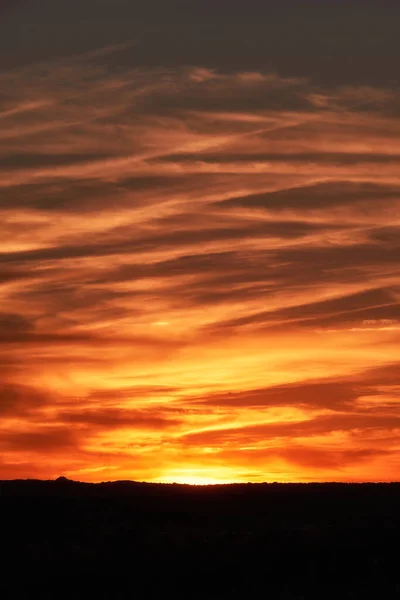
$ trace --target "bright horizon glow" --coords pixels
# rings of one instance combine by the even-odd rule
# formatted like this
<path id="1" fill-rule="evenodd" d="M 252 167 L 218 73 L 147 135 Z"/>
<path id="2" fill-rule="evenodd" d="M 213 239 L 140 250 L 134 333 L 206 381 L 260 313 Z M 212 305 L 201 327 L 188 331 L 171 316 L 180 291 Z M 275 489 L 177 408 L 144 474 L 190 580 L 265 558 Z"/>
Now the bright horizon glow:
<path id="1" fill-rule="evenodd" d="M 176 476 L 165 477 L 161 479 L 156 481 L 152 481 L 151 483 L 158 483 L 173 484 L 173 483 L 186 485 L 201 486 L 216 485 L 229 484 L 242 483 L 236 480 L 229 481 L 224 479 L 220 479 L 210 478 L 206 476 L 192 475 L 180 475 Z"/>

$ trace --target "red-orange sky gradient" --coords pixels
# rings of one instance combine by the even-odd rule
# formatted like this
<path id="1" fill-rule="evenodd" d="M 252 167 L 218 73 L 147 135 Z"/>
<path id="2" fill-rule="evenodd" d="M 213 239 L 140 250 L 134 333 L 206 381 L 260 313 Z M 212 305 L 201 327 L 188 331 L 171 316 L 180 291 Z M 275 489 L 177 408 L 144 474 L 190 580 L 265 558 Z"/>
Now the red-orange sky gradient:
<path id="1" fill-rule="evenodd" d="M 0 479 L 63 476 L 87 482 L 122 479 L 199 483 L 241 481 L 396 480 L 400 472 L 400 93 L 397 85 L 322 85 L 309 78 L 283 76 L 264 70 L 222 70 L 198 66 L 148 67 L 122 64 L 119 69 L 108 69 L 105 59 L 121 49 L 103 49 L 0 71 Z"/>

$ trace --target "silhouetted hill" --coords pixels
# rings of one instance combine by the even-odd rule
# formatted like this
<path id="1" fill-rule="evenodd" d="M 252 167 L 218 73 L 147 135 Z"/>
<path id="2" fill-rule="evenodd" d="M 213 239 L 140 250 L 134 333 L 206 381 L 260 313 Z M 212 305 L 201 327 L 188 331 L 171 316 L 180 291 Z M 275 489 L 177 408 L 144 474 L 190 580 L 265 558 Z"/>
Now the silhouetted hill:
<path id="1" fill-rule="evenodd" d="M 97 483 L 78 482 L 62 476 L 54 480 L 37 480 L 33 479 L 7 480 L 0 481 L 0 496 L 54 496 L 73 495 L 81 497 L 116 497 L 148 495 L 152 496 L 175 497 L 183 495 L 194 497 L 230 497 L 239 496 L 249 498 L 261 497 L 268 498 L 279 496 L 290 498 L 295 496 L 310 499 L 316 496 L 325 498 L 329 500 L 338 496 L 348 499 L 359 497 L 364 499 L 381 498 L 386 495 L 391 498 L 400 494 L 400 483 L 361 483 L 357 484 L 336 482 L 326 483 L 263 483 L 227 484 L 196 486 L 185 484 L 167 483 L 151 483 L 126 480 Z"/>
<path id="2" fill-rule="evenodd" d="M 6 580 L 16 569 L 25 576 L 13 580 L 13 597 L 19 598 L 25 584 L 57 599 L 72 584 L 74 597 L 90 598 L 110 587 L 112 595 L 123 593 L 138 598 L 178 595 L 187 598 L 248 598 L 259 597 L 276 599 L 313 598 L 400 598 L 400 583 L 397 548 L 400 537 L 400 484 L 254 484 L 196 487 L 172 484 L 154 484 L 125 481 L 91 484 L 60 478 L 54 481 L 0 481 L 0 528 L 6 558 L 2 565 Z M 61 591 L 54 595 L 53 579 L 63 582 Z"/>

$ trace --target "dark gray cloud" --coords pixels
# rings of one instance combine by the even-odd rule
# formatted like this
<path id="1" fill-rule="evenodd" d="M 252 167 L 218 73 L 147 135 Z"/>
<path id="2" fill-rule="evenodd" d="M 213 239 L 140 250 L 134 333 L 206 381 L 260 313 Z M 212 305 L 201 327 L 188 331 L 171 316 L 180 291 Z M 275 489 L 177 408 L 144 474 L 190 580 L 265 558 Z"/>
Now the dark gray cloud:
<path id="1" fill-rule="evenodd" d="M 14 313 L 0 313 L 0 338 L 5 337 L 10 334 L 16 334 L 14 335 L 30 333 L 34 329 L 34 324 L 27 318 L 22 315 Z"/>
<path id="2" fill-rule="evenodd" d="M 400 199 L 400 185 L 380 185 L 372 183 L 356 183 L 335 181 L 333 182 L 325 182 L 310 186 L 304 186 L 242 197 L 233 198 L 219 202 L 217 206 L 253 208 L 282 212 L 289 209 L 306 210 L 315 209 L 328 210 L 334 206 L 350 206 L 355 203 L 384 202 Z M 376 160 L 370 155 L 364 155 L 364 160 Z M 326 160 L 324 155 L 319 155 L 317 162 Z M 341 156 L 345 162 L 349 158 L 347 154 Z M 386 155 L 380 157 L 384 160 L 390 160 Z M 301 155 L 306 162 L 307 155 Z M 291 160 L 290 156 L 285 160 Z"/>
<path id="3" fill-rule="evenodd" d="M 388 458 L 392 452 L 375 448 L 365 448 L 358 450 L 336 450 L 334 451 L 321 448 L 308 448 L 304 446 L 297 445 L 292 447 L 277 451 L 277 456 L 281 457 L 292 464 L 308 468 L 325 470 L 326 469 L 334 469 L 339 472 L 344 470 L 350 464 L 358 464 L 370 461 L 377 458 Z"/>
<path id="4" fill-rule="evenodd" d="M 0 389 L 0 414 L 2 418 L 8 417 L 19 418 L 33 413 L 49 405 L 53 400 L 51 396 L 47 391 L 24 385 L 5 382 L 1 382 Z"/>
<path id="5" fill-rule="evenodd" d="M 68 423 L 85 426 L 102 430 L 125 428 L 134 429 L 162 430 L 175 427 L 181 423 L 179 419 L 167 418 L 159 410 L 150 411 L 142 411 L 125 409 L 107 408 L 105 409 L 86 410 L 63 412 L 58 413 L 57 420 L 64 424 Z"/>
<path id="6" fill-rule="evenodd" d="M 190 229 L 182 229 L 160 234 L 156 232 L 153 236 L 135 235 L 135 228 L 124 226 L 109 233 L 109 238 L 116 238 L 115 242 L 109 242 L 102 239 L 96 244 L 79 244 L 51 247 L 43 249 L 4 253 L 0 255 L 0 263 L 55 260 L 95 256 L 99 257 L 118 254 L 130 254 L 152 250 L 195 246 L 212 242 L 227 241 L 240 241 L 248 238 L 252 239 L 297 238 L 324 229 L 338 229 L 339 225 L 331 227 L 328 223 L 325 227 L 313 223 L 284 221 L 282 222 L 260 223 L 251 223 L 246 226 L 210 228 L 206 230 Z M 165 225 L 169 224 L 167 219 Z"/>
<path id="7" fill-rule="evenodd" d="M 326 82 L 389 82 L 396 78 L 399 43 L 396 26 L 399 18 L 398 4 L 388 0 L 368 0 L 361 4 L 338 1 L 318 2 L 314 1 L 282 0 L 265 3 L 260 0 L 239 1 L 213 0 L 173 0 L 166 3 L 162 0 L 152 0 L 145 3 L 133 4 L 128 0 L 73 0 L 64 6 L 45 0 L 38 4 L 30 0 L 2 4 L 2 65 L 18 64 L 86 51 L 112 44 L 133 40 L 136 44 L 130 52 L 121 53 L 117 63 L 135 63 L 148 67 L 193 64 L 239 70 L 250 69 L 275 70 L 293 75 L 310 76 Z"/>
<path id="8" fill-rule="evenodd" d="M 368 394 L 375 393 L 370 389 L 364 389 L 355 383 L 346 381 L 312 381 L 287 385 L 275 386 L 241 392 L 230 392 L 222 394 L 211 394 L 197 400 L 199 404 L 222 407 L 268 407 L 291 406 L 313 408 L 328 408 L 332 410 L 346 411 L 353 408 L 354 403 L 361 393 Z"/>
<path id="9" fill-rule="evenodd" d="M 354 294 L 350 294 L 334 299 L 317 302 L 311 302 L 301 305 L 258 313 L 219 325 L 225 326 L 229 328 L 254 324 L 269 323 L 273 326 L 283 321 L 301 323 L 305 321 L 305 325 L 318 326 L 325 326 L 355 322 L 359 324 L 363 320 L 400 319 L 400 304 L 389 290 L 378 289 Z"/>
<path id="10" fill-rule="evenodd" d="M 303 163 L 345 165 L 354 165 L 362 163 L 399 163 L 400 167 L 400 154 L 395 154 L 351 153 L 335 153 L 331 152 L 317 153 L 309 153 L 305 152 L 296 154 L 290 153 L 267 153 L 259 154 L 255 153 L 241 154 L 234 153 L 221 157 L 220 154 L 203 153 L 198 157 L 206 163 L 225 162 L 246 162 L 253 161 L 263 163 L 274 162 L 289 162 L 294 165 L 300 165 Z M 193 160 L 193 154 L 171 154 L 163 157 L 153 162 L 176 161 L 184 163 Z"/>
<path id="11" fill-rule="evenodd" d="M 394 432 L 400 427 L 400 415 L 377 416 L 373 411 L 371 414 L 338 415 L 317 417 L 300 423 L 287 423 L 259 424 L 239 427 L 205 431 L 197 433 L 190 433 L 183 437 L 184 444 L 202 446 L 237 445 L 250 444 L 262 441 L 266 442 L 284 437 L 288 440 L 296 438 L 309 438 L 313 436 L 323 436 L 335 432 L 345 432 L 349 433 L 362 429 L 366 436 L 374 430 Z"/>
<path id="12" fill-rule="evenodd" d="M 52 154 L 30 153 L 21 153 L 15 154 L 8 154 L 0 158 L 0 168 L 9 170 L 12 169 L 19 170 L 22 168 L 28 168 L 47 167 L 65 165 L 72 165 L 89 162 L 93 160 L 103 160 L 109 156 L 109 154 L 85 154 L 79 155 L 78 153 L 74 154 Z"/>
<path id="13" fill-rule="evenodd" d="M 9 432 L 2 431 L 1 436 L 0 447 L 3 452 L 10 451 L 19 451 L 32 452 L 41 454 L 65 452 L 66 451 L 76 449 L 77 437 L 76 433 L 71 428 L 59 427 L 42 427 L 38 430 L 34 431 L 30 428 L 26 431 L 16 432 Z"/>

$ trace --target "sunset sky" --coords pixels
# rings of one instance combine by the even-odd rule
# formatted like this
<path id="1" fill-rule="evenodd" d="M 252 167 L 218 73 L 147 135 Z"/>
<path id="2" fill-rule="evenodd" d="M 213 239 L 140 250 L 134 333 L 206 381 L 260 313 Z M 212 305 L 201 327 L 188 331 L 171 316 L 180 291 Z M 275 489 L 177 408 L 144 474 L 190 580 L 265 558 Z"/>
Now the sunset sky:
<path id="1" fill-rule="evenodd" d="M 384 1 L 149 0 L 143 3 L 130 0 L 5 0 L 0 5 L 0 479 L 69 477 L 80 481 L 133 480 L 199 483 L 242 481 L 356 481 L 400 479 L 400 158 L 399 3 Z"/>

